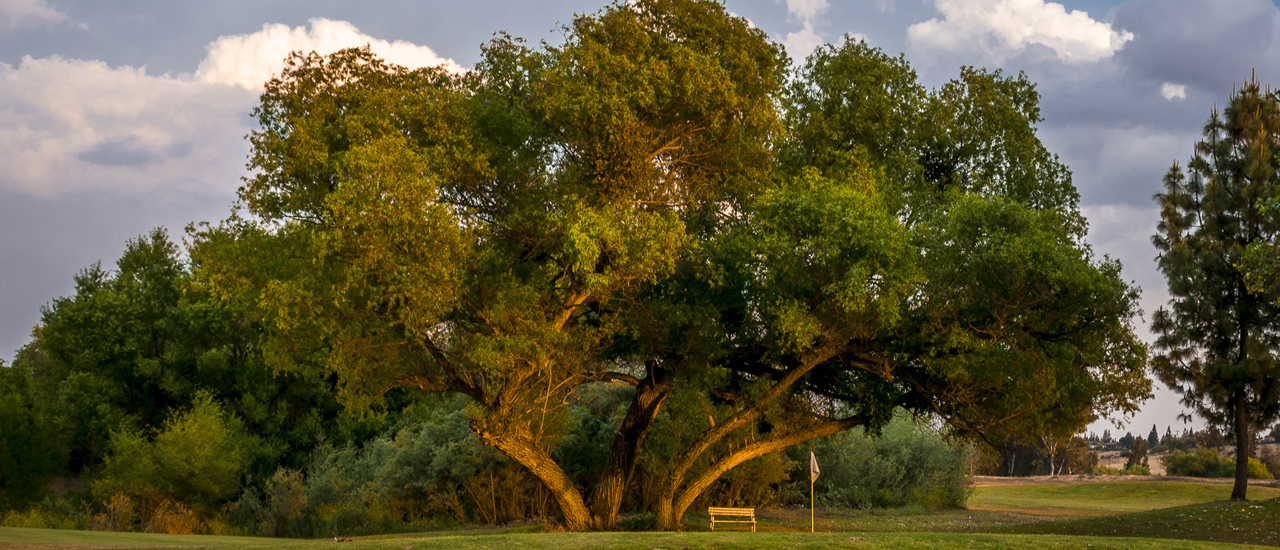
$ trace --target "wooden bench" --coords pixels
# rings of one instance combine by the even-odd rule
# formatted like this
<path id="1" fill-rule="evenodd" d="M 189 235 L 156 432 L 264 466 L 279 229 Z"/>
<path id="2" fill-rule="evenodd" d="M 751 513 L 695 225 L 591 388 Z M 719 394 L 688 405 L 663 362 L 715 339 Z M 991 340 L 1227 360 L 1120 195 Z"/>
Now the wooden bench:
<path id="1" fill-rule="evenodd" d="M 754 508 L 709 507 L 708 512 L 710 519 L 710 529 L 714 532 L 716 523 L 750 523 L 752 532 L 756 531 L 756 521 L 754 512 Z M 749 519 L 721 519 L 717 520 L 717 516 L 743 518 Z"/>

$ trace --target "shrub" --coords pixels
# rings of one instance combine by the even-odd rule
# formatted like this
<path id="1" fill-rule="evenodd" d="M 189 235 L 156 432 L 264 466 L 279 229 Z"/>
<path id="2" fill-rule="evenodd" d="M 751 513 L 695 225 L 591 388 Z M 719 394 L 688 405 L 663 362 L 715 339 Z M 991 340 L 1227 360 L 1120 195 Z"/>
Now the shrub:
<path id="1" fill-rule="evenodd" d="M 163 534 L 198 534 L 204 532 L 204 522 L 199 514 L 183 503 L 169 500 L 164 500 L 154 507 L 144 524 L 144 532 Z"/>
<path id="2" fill-rule="evenodd" d="M 14 511 L 8 512 L 0 522 L 0 526 L 9 527 L 51 529 L 77 529 L 81 526 L 71 517 L 59 513 L 35 509 L 24 512 Z"/>
<path id="3" fill-rule="evenodd" d="M 280 469 L 267 482 L 265 490 L 265 501 L 260 508 L 259 519 L 268 530 L 270 535 L 279 537 L 290 533 L 290 527 L 293 522 L 300 518 L 307 504 L 305 483 L 301 472 L 290 469 Z"/>
<path id="4" fill-rule="evenodd" d="M 1150 475 L 1150 470 L 1148 466 L 1140 464 L 1136 464 L 1119 471 L 1119 475 Z"/>
<path id="5" fill-rule="evenodd" d="M 1120 475 L 1121 471 L 1117 469 L 1108 467 L 1102 464 L 1094 464 L 1088 471 L 1088 475 Z"/>
<path id="6" fill-rule="evenodd" d="M 822 505 L 865 509 L 875 507 L 900 507 L 914 504 L 933 509 L 963 507 L 970 492 L 968 475 L 970 449 L 957 447 L 947 442 L 939 432 L 908 417 L 899 416 L 884 428 L 880 436 L 869 436 L 860 428 L 833 436 L 812 447 L 822 472 L 815 487 L 816 497 Z M 803 480 L 803 491 L 793 491 L 792 501 L 808 500 L 808 448 L 797 448 L 791 457 L 800 466 L 793 479 Z"/>
<path id="7" fill-rule="evenodd" d="M 92 491 L 101 503 L 119 494 L 138 499 L 147 504 L 147 508 L 156 508 L 166 501 L 200 506 L 210 509 L 217 503 L 233 496 L 239 488 L 239 477 L 247 462 L 244 449 L 249 443 L 242 427 L 236 419 L 224 412 L 210 394 L 201 391 L 190 410 L 175 414 L 166 422 L 162 431 L 151 441 L 139 432 L 123 427 L 111 434 L 111 453 L 106 459 L 99 477 L 93 484 Z"/>
<path id="8" fill-rule="evenodd" d="M 1221 457 L 1215 449 L 1201 447 L 1192 452 L 1174 451 L 1164 457 L 1167 475 L 1178 476 L 1224 478 L 1235 477 L 1235 460 L 1230 457 Z M 1255 458 L 1250 458 L 1248 465 L 1248 477 L 1256 479 L 1274 479 L 1273 475 L 1267 471 L 1266 467 Z"/>
<path id="9" fill-rule="evenodd" d="M 137 504 L 133 499 L 121 493 L 114 493 L 103 504 L 103 511 L 93 516 L 91 530 L 118 531 L 116 532 L 132 531 L 137 518 Z"/>

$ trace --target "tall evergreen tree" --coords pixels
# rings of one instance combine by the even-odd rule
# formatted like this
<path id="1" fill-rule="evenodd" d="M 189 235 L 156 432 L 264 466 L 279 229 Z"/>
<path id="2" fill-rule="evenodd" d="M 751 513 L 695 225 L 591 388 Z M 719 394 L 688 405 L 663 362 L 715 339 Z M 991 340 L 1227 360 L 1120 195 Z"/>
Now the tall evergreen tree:
<path id="1" fill-rule="evenodd" d="M 1276 154 L 1280 131 L 1280 104 L 1253 79 L 1235 93 L 1224 111 L 1213 110 L 1185 172 L 1176 162 L 1164 178 L 1166 192 L 1155 195 L 1163 216 L 1153 241 L 1159 251 L 1158 266 L 1167 279 L 1172 300 L 1153 316 L 1153 330 L 1158 334 L 1153 369 L 1163 382 L 1181 394 L 1183 403 L 1215 426 L 1223 427 L 1234 436 L 1238 449 L 1233 500 L 1246 500 L 1248 458 L 1255 431 L 1275 420 L 1280 409 L 1276 353 L 1280 346 L 1280 311 L 1275 290 L 1249 291 L 1240 262 L 1246 249 L 1257 240 L 1274 239 L 1278 227 L 1275 219 L 1264 214 L 1264 204 L 1274 195 L 1280 164 Z"/>
<path id="2" fill-rule="evenodd" d="M 1151 449 L 1156 449 L 1159 445 L 1160 438 L 1155 424 L 1154 423 L 1152 429 L 1147 437 L 1148 447 Z"/>

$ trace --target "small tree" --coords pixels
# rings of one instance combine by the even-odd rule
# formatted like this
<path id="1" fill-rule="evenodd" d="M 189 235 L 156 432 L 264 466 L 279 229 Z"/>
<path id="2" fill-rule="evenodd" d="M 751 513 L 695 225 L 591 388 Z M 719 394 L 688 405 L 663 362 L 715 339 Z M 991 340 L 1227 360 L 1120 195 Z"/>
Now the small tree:
<path id="1" fill-rule="evenodd" d="M 1148 462 L 1147 458 L 1148 450 L 1147 441 L 1143 439 L 1139 438 L 1135 440 L 1132 448 L 1128 454 L 1125 470 L 1131 470 L 1136 466 L 1147 466 Z"/>

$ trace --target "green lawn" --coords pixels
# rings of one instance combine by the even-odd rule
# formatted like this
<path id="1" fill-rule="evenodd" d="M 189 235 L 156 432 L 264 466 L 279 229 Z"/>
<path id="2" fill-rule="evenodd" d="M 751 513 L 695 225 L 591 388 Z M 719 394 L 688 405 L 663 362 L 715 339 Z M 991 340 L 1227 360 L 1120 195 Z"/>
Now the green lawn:
<path id="1" fill-rule="evenodd" d="M 1033 514 L 1051 516 L 1094 516 L 1147 511 L 1155 509 L 1227 500 L 1232 490 L 1232 485 L 1161 481 L 1134 481 L 1124 482 L 1027 485 L 977 488 L 969 501 L 969 509 Z M 1251 499 L 1260 500 L 1280 497 L 1280 488 L 1249 487 L 1248 493 Z"/>
<path id="2" fill-rule="evenodd" d="M 999 528 L 994 530 L 1015 533 L 1057 534 L 1112 536 L 1154 537 L 1209 541 L 1222 541 L 1274 546 L 1280 546 L 1280 498 L 1265 501 L 1231 502 L 1220 501 L 1097 518 L 1044 522 Z"/>
<path id="3" fill-rule="evenodd" d="M 1250 496 L 1257 500 L 1243 504 L 1226 502 L 1231 486 L 1186 482 L 1117 482 L 986 487 L 977 489 L 970 502 L 971 509 L 929 513 L 829 511 L 818 516 L 818 534 L 807 533 L 809 514 L 805 509 L 761 510 L 761 532 L 708 532 L 696 510 L 685 517 L 691 533 L 628 532 L 592 533 L 530 533 L 531 525 L 499 529 L 474 529 L 358 538 L 339 545 L 330 541 L 184 535 L 160 535 L 9 528 L 0 528 L 0 550 L 87 550 L 93 548 L 206 548 L 212 550 L 283 550 L 328 546 L 351 550 L 423 550 L 437 548 L 456 550 L 533 550 L 562 548 L 700 550 L 811 548 L 1189 548 L 1222 547 L 1219 542 L 1280 545 L 1280 499 L 1262 501 L 1280 496 L 1280 489 L 1250 487 Z"/>
<path id="4" fill-rule="evenodd" d="M 0 528 L 0 549 L 18 549 L 159 548 L 163 547 L 204 548 L 212 550 L 284 550 L 333 546 L 345 550 L 421 550 L 436 549 L 461 550 L 555 550 L 567 548 L 585 548 L 605 550 L 650 550 L 654 549 L 719 550 L 746 548 L 763 550 L 852 548 L 859 549 L 930 549 L 934 548 L 997 549 L 1031 548 L 1060 549 L 1091 548 L 1095 549 L 1154 548 L 1188 549 L 1195 548 L 1240 548 L 1235 545 L 1181 541 L 1104 537 L 1084 537 L 1049 535 L 927 533 L 890 533 L 868 534 L 836 533 L 791 533 L 707 532 L 687 533 L 621 532 L 576 534 L 562 533 L 530 534 L 447 534 L 357 538 L 354 542 L 337 545 L 330 541 L 233 537 L 162 535 Z"/>

